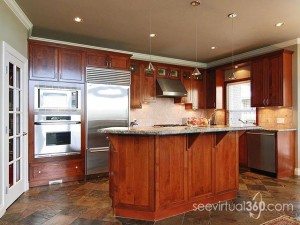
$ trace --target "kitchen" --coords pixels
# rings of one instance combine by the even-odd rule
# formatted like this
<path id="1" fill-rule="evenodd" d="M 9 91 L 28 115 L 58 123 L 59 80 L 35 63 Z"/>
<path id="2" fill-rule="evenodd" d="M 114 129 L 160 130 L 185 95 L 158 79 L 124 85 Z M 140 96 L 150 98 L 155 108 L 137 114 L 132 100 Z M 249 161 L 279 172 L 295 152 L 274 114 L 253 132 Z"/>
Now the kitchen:
<path id="1" fill-rule="evenodd" d="M 166 37 L 160 21 L 165 21 L 166 3 L 139 3 L 135 9 L 140 11 L 133 17 L 141 19 L 134 25 L 143 31 L 135 38 L 134 33 L 120 29 L 118 35 L 108 31 L 113 28 L 107 24 L 107 33 L 113 36 L 110 42 L 98 33 L 98 41 L 93 37 L 97 23 L 92 21 L 93 16 L 79 12 L 80 7 L 97 8 L 102 3 L 61 3 L 65 7 L 70 6 L 74 12 L 65 12 L 56 6 L 43 1 L 4 0 L 0 6 L 7 31 L 1 41 L 3 74 L 8 74 L 1 80 L 2 108 L 1 117 L 3 121 L 0 135 L 2 144 L 1 169 L 0 224 L 54 224 L 140 224 L 144 223 L 199 224 L 204 222 L 228 224 L 231 220 L 241 224 L 250 222 L 275 224 L 273 219 L 294 224 L 299 217 L 297 184 L 299 172 L 297 139 L 299 44 L 298 36 L 285 35 L 295 26 L 294 18 L 269 18 L 270 25 L 261 25 L 270 36 L 268 42 L 257 44 L 252 39 L 252 46 L 247 48 L 240 42 L 250 33 L 243 28 L 251 25 L 245 22 L 247 11 L 245 5 L 236 1 L 224 3 L 226 10 L 221 13 L 208 7 L 221 8 L 214 2 L 199 1 L 185 2 L 169 1 L 175 12 L 183 12 L 187 19 L 176 21 L 179 37 L 175 40 Z M 264 212 L 258 220 L 249 217 L 248 212 L 204 212 L 193 211 L 193 203 L 215 203 L 226 201 L 239 201 L 251 199 L 259 192 L 264 202 L 293 203 L 294 210 L 274 213 Z M 202 19 L 214 16 L 219 19 L 227 41 L 220 40 L 210 41 L 214 35 L 204 36 L 205 31 L 213 32 L 206 25 L 217 26 L 214 22 L 209 23 Z M 59 29 L 55 28 L 59 21 L 51 22 L 51 12 L 57 11 L 64 22 Z M 118 10 L 106 1 L 100 11 L 107 9 L 116 17 Z M 110 22 L 121 24 L 125 11 L 121 15 Z M 81 32 L 90 32 L 91 37 L 74 32 L 77 28 Z M 284 6 L 293 12 L 295 2 Z M 186 43 L 183 47 L 178 42 L 181 37 Z M 43 9 L 44 17 L 38 14 L 38 9 Z M 123 45 L 121 35 L 129 44 Z M 258 10 L 259 6 L 253 3 L 252 7 Z M 105 15 L 100 14 L 104 22 Z M 189 35 L 180 30 L 189 31 Z M 281 7 L 274 6 L 274 11 Z M 278 34 L 282 39 L 275 39 Z"/>

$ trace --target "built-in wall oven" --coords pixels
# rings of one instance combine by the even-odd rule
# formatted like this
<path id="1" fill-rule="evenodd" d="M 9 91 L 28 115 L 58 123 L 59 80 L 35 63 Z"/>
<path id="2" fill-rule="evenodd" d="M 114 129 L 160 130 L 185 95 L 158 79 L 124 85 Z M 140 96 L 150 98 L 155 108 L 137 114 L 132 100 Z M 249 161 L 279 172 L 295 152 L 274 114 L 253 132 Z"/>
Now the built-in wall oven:
<path id="1" fill-rule="evenodd" d="M 36 86 L 34 91 L 35 93 L 35 98 L 34 105 L 35 111 L 49 111 L 53 110 L 68 111 L 80 111 L 81 107 L 81 90 L 75 89 L 77 88 L 72 88 L 49 86 Z"/>
<path id="2" fill-rule="evenodd" d="M 58 156 L 76 154 L 81 154 L 81 115 L 35 115 L 34 129 L 35 135 L 35 158 Z"/>

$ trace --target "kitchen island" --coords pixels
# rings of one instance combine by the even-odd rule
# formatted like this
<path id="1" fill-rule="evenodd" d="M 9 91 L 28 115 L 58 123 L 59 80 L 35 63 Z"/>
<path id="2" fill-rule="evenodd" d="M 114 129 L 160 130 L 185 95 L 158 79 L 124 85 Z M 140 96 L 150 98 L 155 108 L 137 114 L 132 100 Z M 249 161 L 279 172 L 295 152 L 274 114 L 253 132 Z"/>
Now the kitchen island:
<path id="1" fill-rule="evenodd" d="M 160 128 L 149 127 L 141 128 L 109 128 L 98 131 L 102 133 L 106 133 L 109 138 L 110 144 L 110 195 L 116 216 L 147 220 L 158 220 L 192 210 L 200 203 L 214 203 L 236 198 L 238 187 L 238 131 L 245 130 L 256 130 L 260 127 L 233 127 L 223 126 L 201 127 L 184 127 Z"/>

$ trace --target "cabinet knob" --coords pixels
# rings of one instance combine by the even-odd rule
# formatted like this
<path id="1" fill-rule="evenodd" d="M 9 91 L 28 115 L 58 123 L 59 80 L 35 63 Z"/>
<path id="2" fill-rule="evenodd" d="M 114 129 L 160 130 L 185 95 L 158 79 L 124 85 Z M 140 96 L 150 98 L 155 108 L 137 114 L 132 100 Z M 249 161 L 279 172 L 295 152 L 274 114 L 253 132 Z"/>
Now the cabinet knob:
<path id="1" fill-rule="evenodd" d="M 39 174 L 41 174 L 41 171 L 38 171 Z"/>
<path id="2" fill-rule="evenodd" d="M 77 166 L 74 168 L 78 169 L 78 166 Z"/>

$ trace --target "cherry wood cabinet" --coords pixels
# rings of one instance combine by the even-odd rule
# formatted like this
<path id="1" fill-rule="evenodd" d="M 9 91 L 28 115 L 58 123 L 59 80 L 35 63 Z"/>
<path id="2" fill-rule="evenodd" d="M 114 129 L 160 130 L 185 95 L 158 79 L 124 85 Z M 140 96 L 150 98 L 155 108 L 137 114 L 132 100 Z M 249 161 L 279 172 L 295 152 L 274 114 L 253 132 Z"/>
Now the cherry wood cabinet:
<path id="1" fill-rule="evenodd" d="M 67 49 L 61 48 L 63 49 L 59 49 L 59 81 L 69 82 L 73 82 L 84 83 L 85 65 L 85 55 L 84 51 L 79 50 Z"/>
<path id="2" fill-rule="evenodd" d="M 198 133 L 194 135 L 189 135 L 188 140 L 189 142 L 193 142 L 188 150 L 188 199 L 196 201 L 200 198 L 207 196 L 213 195 L 214 188 L 213 186 L 215 177 L 213 165 L 214 155 L 214 135 L 210 134 L 199 135 Z"/>
<path id="3" fill-rule="evenodd" d="M 204 93 L 203 93 L 205 97 L 204 102 L 204 106 L 201 108 L 208 109 L 212 109 L 216 108 L 216 71 L 214 70 L 209 70 L 205 72 L 204 79 Z"/>
<path id="4" fill-rule="evenodd" d="M 238 165 L 238 137 L 236 132 L 222 132 L 216 134 L 215 158 L 215 174 L 216 178 L 215 182 L 215 192 L 220 193 L 238 189 L 238 178 L 239 174 Z"/>
<path id="5" fill-rule="evenodd" d="M 62 180 L 62 182 L 66 182 L 70 181 L 81 180 L 84 178 L 85 171 L 84 166 L 84 159 L 76 159 L 72 160 L 69 160 L 53 162 L 47 162 L 30 164 L 29 169 L 29 179 L 30 187 L 45 185 L 48 185 L 50 180 Z"/>
<path id="6" fill-rule="evenodd" d="M 232 199 L 236 197 L 238 186 L 238 146 L 237 132 L 219 132 L 215 133 L 169 135 L 156 136 L 150 135 L 124 135 L 108 134 L 111 146 L 110 173 L 110 189 L 114 210 L 117 216 L 148 220 L 157 220 L 192 210 L 195 203 L 213 203 Z"/>
<path id="7" fill-rule="evenodd" d="M 101 50 L 87 50 L 86 53 L 87 62 L 87 66 L 93 67 L 97 67 L 113 69 L 128 70 L 130 65 L 130 55 L 118 53 L 99 51 Z"/>
<path id="8" fill-rule="evenodd" d="M 30 79 L 41 80 L 49 80 L 54 81 L 58 80 L 58 50 L 55 46 L 50 46 L 40 43 L 33 42 L 29 42 L 29 69 Z"/>
<path id="9" fill-rule="evenodd" d="M 30 79 L 34 80 L 53 81 L 73 82 L 78 83 L 84 83 L 85 79 L 85 55 L 82 49 L 64 46 L 42 42 L 29 41 L 29 63 Z"/>
<path id="10" fill-rule="evenodd" d="M 192 76 L 191 81 L 191 96 L 192 102 L 191 100 L 192 105 L 192 109 L 195 110 L 202 108 L 204 108 L 203 104 L 204 104 L 203 100 L 204 92 L 204 84 L 203 79 L 199 76 L 196 77 Z"/>
<path id="11" fill-rule="evenodd" d="M 282 50 L 276 52 L 259 57 L 253 60 L 251 66 L 251 107 L 283 106 L 288 107 L 292 106 L 292 51 Z"/>
<path id="12" fill-rule="evenodd" d="M 156 79 L 155 72 L 148 72 L 146 69 L 148 65 L 148 63 L 147 62 L 143 62 L 140 67 L 141 71 L 141 75 L 142 81 L 141 79 L 142 101 L 145 103 L 147 103 L 155 100 L 156 98 Z"/>
<path id="13" fill-rule="evenodd" d="M 131 60 L 131 81 L 130 92 L 130 96 L 131 102 L 130 100 L 131 108 L 142 108 L 141 86 L 141 66 L 140 62 L 135 60 Z"/>

